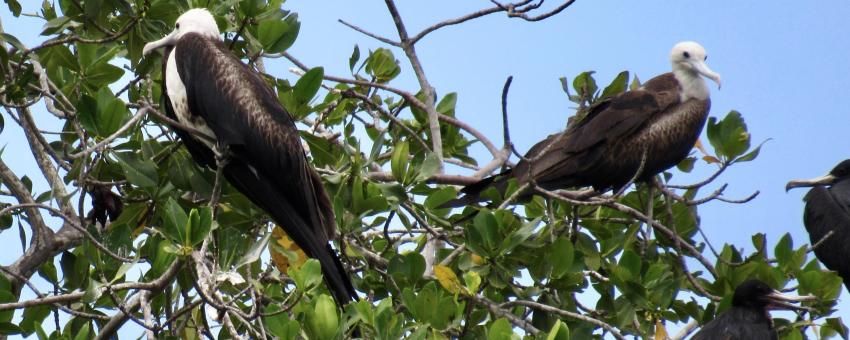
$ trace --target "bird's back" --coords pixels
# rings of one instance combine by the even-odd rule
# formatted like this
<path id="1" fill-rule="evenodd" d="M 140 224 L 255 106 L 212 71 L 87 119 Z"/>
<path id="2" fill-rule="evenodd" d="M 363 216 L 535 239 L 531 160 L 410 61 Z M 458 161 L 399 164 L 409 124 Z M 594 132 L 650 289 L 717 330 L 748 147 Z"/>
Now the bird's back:
<path id="1" fill-rule="evenodd" d="M 850 261 L 847 257 L 850 252 L 850 179 L 835 183 L 831 187 L 819 186 L 814 187 L 805 195 L 806 205 L 804 211 L 804 223 L 810 237 L 811 245 L 818 244 L 814 251 L 819 260 L 829 269 L 837 272 L 844 280 L 846 285 L 850 291 Z M 827 239 L 823 240 L 831 231 L 833 233 Z"/>
<path id="2" fill-rule="evenodd" d="M 220 41 L 212 41 L 197 35 L 185 35 L 176 48 L 177 58 L 181 75 L 189 92 L 195 91 L 197 96 L 205 94 L 209 96 L 203 100 L 190 101 L 190 110 L 204 115 L 207 123 L 216 133 L 216 137 L 236 151 L 232 153 L 260 173 L 288 198 L 304 220 L 312 224 L 324 243 L 333 237 L 335 228 L 330 202 L 318 176 L 308 164 L 302 147 L 299 133 L 292 118 L 279 102 L 276 95 L 260 76 L 231 54 Z M 210 91 L 203 87 L 214 87 L 216 95 L 210 98 Z M 232 112 L 224 111 L 224 108 L 232 108 Z"/>
<path id="3" fill-rule="evenodd" d="M 777 340 L 777 335 L 771 324 L 771 320 L 764 313 L 749 308 L 741 307 L 733 307 L 702 327 L 699 332 L 694 335 L 690 340 L 751 340 L 762 339 Z"/>

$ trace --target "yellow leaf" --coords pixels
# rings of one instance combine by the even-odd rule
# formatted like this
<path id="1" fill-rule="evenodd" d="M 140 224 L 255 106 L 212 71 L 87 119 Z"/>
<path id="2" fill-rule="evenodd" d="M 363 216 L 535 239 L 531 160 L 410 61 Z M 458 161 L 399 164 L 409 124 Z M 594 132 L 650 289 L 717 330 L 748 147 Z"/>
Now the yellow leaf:
<path id="1" fill-rule="evenodd" d="M 710 164 L 715 163 L 720 163 L 720 160 L 713 156 L 707 155 L 702 157 L 703 160 Z"/>
<path id="2" fill-rule="evenodd" d="M 465 289 L 461 284 L 458 278 L 451 268 L 439 264 L 434 266 L 434 272 L 441 286 L 448 291 L 454 294 L 465 293 Z"/>
<path id="3" fill-rule="evenodd" d="M 655 331 L 655 340 L 662 340 L 669 339 L 669 338 L 668 334 L 664 325 L 660 320 L 656 320 Z"/>
<path id="4" fill-rule="evenodd" d="M 486 263 L 486 262 L 484 258 L 478 255 L 473 253 L 474 254 L 471 254 L 471 261 L 477 265 L 482 265 Z"/>
<path id="5" fill-rule="evenodd" d="M 702 140 L 698 138 L 696 142 L 694 147 L 698 149 L 703 155 L 709 155 L 706 151 L 701 141 Z"/>
<path id="6" fill-rule="evenodd" d="M 300 267 L 307 260 L 307 256 L 300 247 L 292 241 L 286 233 L 280 227 L 276 226 L 273 229 L 272 236 L 274 243 L 269 246 L 269 251 L 272 259 L 279 271 L 285 274 L 290 266 Z"/>

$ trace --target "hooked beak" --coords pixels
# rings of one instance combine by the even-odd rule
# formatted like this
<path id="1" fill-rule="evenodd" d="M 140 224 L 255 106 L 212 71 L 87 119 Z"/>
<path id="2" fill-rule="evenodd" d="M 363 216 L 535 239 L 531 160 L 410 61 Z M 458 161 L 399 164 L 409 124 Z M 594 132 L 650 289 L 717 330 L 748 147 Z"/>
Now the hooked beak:
<path id="1" fill-rule="evenodd" d="M 143 47 L 143 55 L 146 56 L 152 51 L 159 48 L 166 46 L 172 45 L 176 42 L 177 32 L 176 30 L 159 40 L 148 43 Z"/>
<path id="2" fill-rule="evenodd" d="M 804 306 L 794 305 L 795 302 L 813 301 L 817 299 L 815 296 L 810 295 L 800 296 L 785 294 L 775 290 L 766 296 L 765 297 L 768 303 L 767 308 L 773 310 L 778 310 L 783 309 L 787 310 L 810 311 L 811 308 Z"/>
<path id="3" fill-rule="evenodd" d="M 812 187 L 822 185 L 828 185 L 834 183 L 837 178 L 833 175 L 829 174 L 827 175 L 811 179 L 799 180 L 792 180 L 787 183 L 785 188 L 786 192 L 793 188 L 802 187 Z"/>
<path id="4" fill-rule="evenodd" d="M 692 64 L 695 70 L 700 74 L 712 80 L 718 85 L 718 89 L 722 88 L 721 87 L 721 79 L 720 75 L 711 70 L 705 63 L 704 61 L 697 61 Z"/>

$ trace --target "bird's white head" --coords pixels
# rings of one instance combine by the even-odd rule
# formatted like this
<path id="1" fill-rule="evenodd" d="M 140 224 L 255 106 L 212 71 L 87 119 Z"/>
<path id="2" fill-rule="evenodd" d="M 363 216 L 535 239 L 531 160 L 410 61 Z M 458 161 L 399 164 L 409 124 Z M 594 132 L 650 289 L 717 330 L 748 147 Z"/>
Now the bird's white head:
<path id="1" fill-rule="evenodd" d="M 146 44 L 143 48 L 143 55 L 147 55 L 151 51 L 161 47 L 174 45 L 184 34 L 192 32 L 197 33 L 211 39 L 220 39 L 220 34 L 218 27 L 214 18 L 208 10 L 201 8 L 195 8 L 187 11 L 180 16 L 176 21 L 174 30 L 167 36 L 159 40 Z"/>
<path id="2" fill-rule="evenodd" d="M 708 90 L 700 75 L 707 77 L 716 83 L 720 89 L 721 83 L 720 75 L 711 70 L 706 64 L 707 56 L 705 50 L 700 44 L 690 41 L 684 41 L 676 44 L 671 51 L 670 56 L 673 72 L 676 77 L 683 85 L 684 89 L 683 94 L 688 97 L 694 97 L 704 99 L 708 97 Z"/>

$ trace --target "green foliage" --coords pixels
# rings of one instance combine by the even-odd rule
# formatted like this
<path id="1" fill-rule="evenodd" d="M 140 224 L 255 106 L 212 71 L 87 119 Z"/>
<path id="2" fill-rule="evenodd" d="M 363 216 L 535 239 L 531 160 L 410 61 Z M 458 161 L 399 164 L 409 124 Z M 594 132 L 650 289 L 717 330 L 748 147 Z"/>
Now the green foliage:
<path id="1" fill-rule="evenodd" d="M 77 297 L 61 306 L 96 316 L 70 315 L 48 303 L 0 312 L 0 334 L 57 339 L 88 339 L 103 331 L 104 319 L 120 313 L 115 301 L 124 306 L 142 291 L 150 291 L 146 303 L 160 337 L 196 339 L 202 329 L 224 338 L 233 334 L 199 295 L 204 282 L 225 302 L 235 332 L 253 339 L 263 333 L 283 339 L 344 339 L 356 333 L 371 339 L 494 339 L 545 338 L 551 340 L 610 338 L 610 332 L 588 322 L 526 305 L 528 301 L 609 324 L 626 337 L 645 338 L 663 335 L 670 324 L 705 323 L 729 308 L 734 287 L 748 278 L 759 278 L 778 288 L 796 286 L 799 293 L 817 296 L 805 321 L 775 319 L 784 339 L 847 336 L 848 330 L 833 309 L 843 285 L 837 274 L 822 269 L 805 244 L 795 244 L 789 235 L 753 235 L 753 252 L 742 252 L 737 244 L 714 245 L 721 251 L 716 258 L 698 236 L 700 200 L 716 188 L 715 181 L 688 189 L 671 189 L 675 197 L 640 184 L 623 195 L 592 204 L 537 197 L 498 206 L 506 197 L 487 207 L 440 208 L 459 194 L 456 186 L 441 184 L 456 168 L 439 163 L 441 159 L 472 169 L 491 160 L 471 157 L 468 149 L 479 140 L 456 121 L 463 92 L 429 92 L 418 88 L 389 91 L 407 63 L 401 49 L 342 47 L 337 61 L 349 67 L 348 82 L 332 82 L 331 65 L 315 65 L 292 83 L 281 74 L 261 75 L 300 128 L 309 163 L 320 172 L 340 235 L 334 243 L 362 299 L 339 307 L 325 288 L 321 265 L 315 258 L 283 269 L 270 262 L 264 249 L 276 249 L 294 263 L 298 252 L 268 240 L 273 227 L 265 213 L 225 181 L 216 207 L 210 207 L 216 172 L 198 165 L 165 121 L 152 113 L 121 129 L 140 108 L 156 109 L 162 97 L 161 54 L 140 55 L 144 44 L 167 35 L 178 15 L 189 7 L 206 6 L 213 12 L 228 48 L 252 69 L 259 69 L 258 57 L 271 64 L 294 44 L 301 28 L 297 13 L 282 10 L 283 0 L 183 1 L 69 1 L 43 2 L 39 11 L 44 38 L 59 42 L 43 47 L 29 46 L 7 32 L 0 39 L 15 49 L 0 49 L 0 72 L 7 81 L 1 93 L 13 112 L 40 99 L 42 75 L 50 82 L 54 107 L 66 115 L 55 119 L 62 135 L 42 135 L 64 168 L 57 170 L 68 190 L 64 197 L 40 184 L 42 174 L 18 174 L 20 187 L 32 192 L 32 198 L 73 216 L 93 237 L 58 244 L 33 270 L 38 284 L 48 284 L 43 293 Z M 733 111 L 722 118 L 711 117 L 705 130 L 711 150 L 700 149 L 678 165 L 681 172 L 739 165 L 757 159 L 763 143 L 754 147 L 743 114 Z M 579 122 L 593 106 L 641 84 L 625 70 L 605 85 L 590 70 L 560 83 L 569 100 L 579 106 L 569 125 Z M 106 227 L 96 226 L 85 216 L 93 201 L 82 196 L 97 186 L 106 186 L 123 197 L 123 213 Z M 0 217 L 0 231 L 27 233 L 31 220 L 24 209 Z M 21 286 L 0 275 L 0 303 L 21 301 Z M 434 152 L 428 111 L 439 113 L 442 154 Z M 429 267 L 422 251 L 434 234 L 445 243 L 436 249 L 436 266 Z M 678 172 L 673 168 L 659 178 L 663 184 L 678 183 Z M 60 330 L 45 334 L 54 312 L 60 315 Z M 14 16 L 22 12 L 18 1 L 5 1 Z M 93 150 L 89 149 L 122 130 L 118 137 Z M 421 106 L 429 95 L 435 104 L 431 111 Z M 210 278 L 200 278 L 200 265 L 210 271 Z M 51 220 L 48 228 L 70 230 Z"/>

